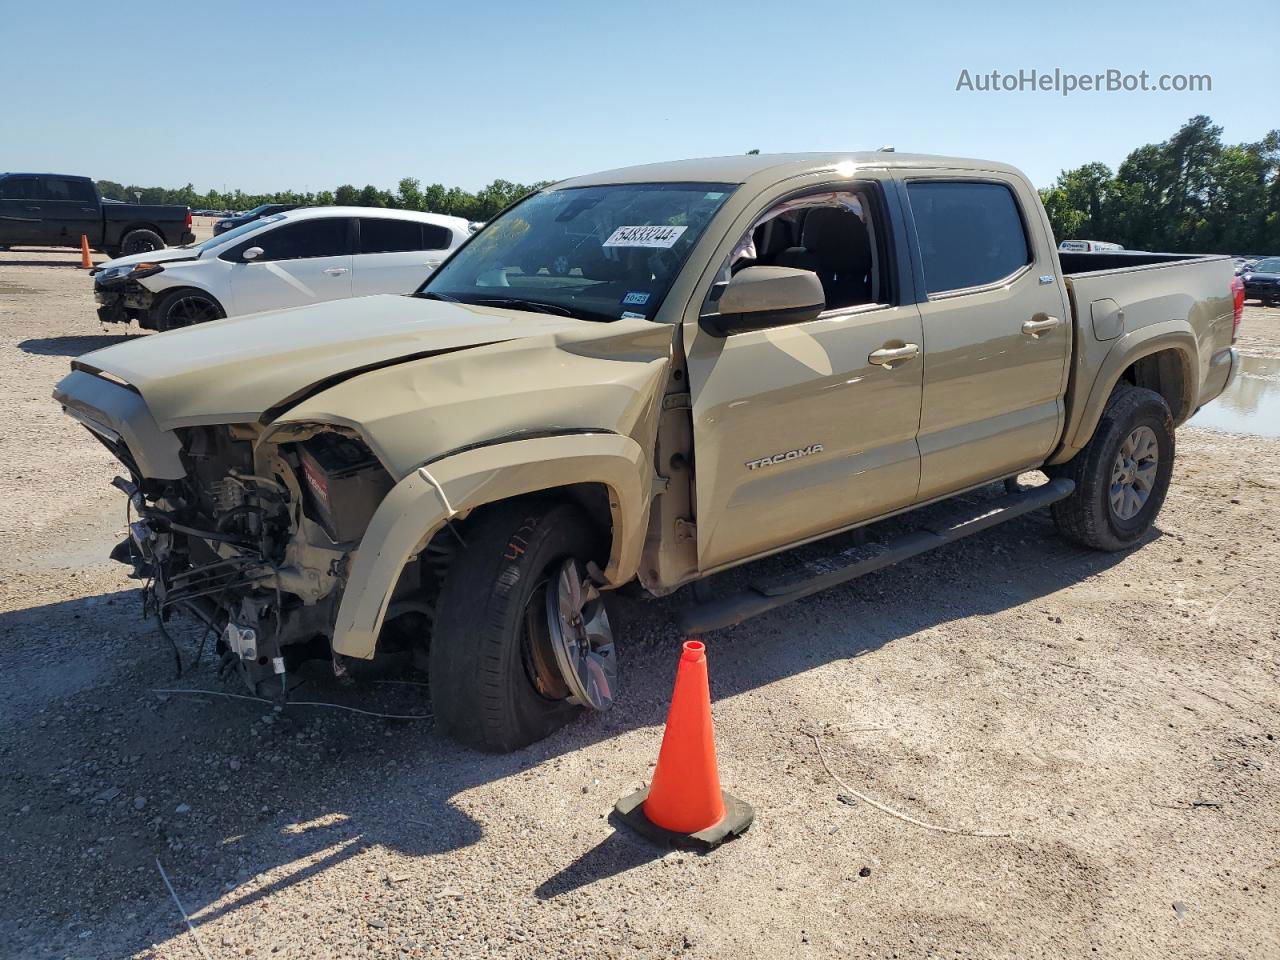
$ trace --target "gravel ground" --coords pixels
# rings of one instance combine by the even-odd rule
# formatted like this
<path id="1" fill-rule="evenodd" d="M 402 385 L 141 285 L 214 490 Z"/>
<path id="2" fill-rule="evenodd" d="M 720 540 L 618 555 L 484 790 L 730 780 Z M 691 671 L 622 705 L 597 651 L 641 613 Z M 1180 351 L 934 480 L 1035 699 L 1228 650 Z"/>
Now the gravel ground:
<path id="1" fill-rule="evenodd" d="M 1280 957 L 1280 781 L 1277 628 L 1280 540 L 1280 440 L 1183 428 L 1172 495 L 1149 541 L 1128 555 L 1098 555 L 1066 545 L 1039 514 L 707 638 L 724 786 L 756 806 L 756 825 L 709 857 L 660 853 L 609 823 L 611 804 L 647 779 L 658 747 L 679 641 L 668 616 L 681 599 L 631 604 L 625 702 L 510 757 L 471 754 L 432 734 L 422 688 L 400 682 L 341 687 L 319 670 L 308 677 L 307 698 L 418 717 L 395 721 L 305 705 L 278 712 L 258 702 L 152 693 L 168 687 L 244 692 L 217 684 L 208 656 L 178 681 L 166 643 L 138 615 L 136 585 L 104 557 L 124 526 L 112 459 L 48 399 L 70 356 L 119 340 L 120 330 L 100 330 L 74 252 L 0 252 L 0 668 L 0 816 L 0 957 L 201 957 L 156 866 L 161 862 L 209 957 L 1067 957 Z M 1256 357 L 1280 358 L 1280 311 L 1250 308 L 1241 344 Z M 920 828 L 853 796 L 851 788 L 925 824 L 1008 836 L 983 838 Z M 178 631 L 185 662 L 194 659 L 200 633 Z M 393 663 L 373 678 L 413 679 Z"/>

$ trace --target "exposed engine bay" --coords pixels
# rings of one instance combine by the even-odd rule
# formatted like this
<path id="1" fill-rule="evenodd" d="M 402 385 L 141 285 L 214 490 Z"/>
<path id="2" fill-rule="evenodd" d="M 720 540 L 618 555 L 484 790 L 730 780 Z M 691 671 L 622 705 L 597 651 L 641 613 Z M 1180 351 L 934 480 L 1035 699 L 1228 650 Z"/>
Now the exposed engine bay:
<path id="1" fill-rule="evenodd" d="M 118 476 L 113 483 L 129 497 L 129 536 L 113 550 L 112 558 L 133 566 L 133 576 L 146 582 L 142 592 L 145 613 L 157 617 L 162 629 L 176 611 L 191 612 L 214 637 L 222 672 L 236 671 L 258 695 L 284 697 L 289 673 L 304 659 L 330 656 L 329 643 L 351 556 L 379 503 L 392 486 L 392 478 L 355 433 L 328 425 L 303 425 L 274 430 L 265 442 L 258 424 L 189 427 L 178 431 L 185 476 L 168 481 L 142 477 L 124 445 L 98 434 L 132 473 L 131 481 Z M 334 657 L 335 671 L 343 673 L 341 661 Z M 417 570 L 405 571 L 415 582 Z"/>

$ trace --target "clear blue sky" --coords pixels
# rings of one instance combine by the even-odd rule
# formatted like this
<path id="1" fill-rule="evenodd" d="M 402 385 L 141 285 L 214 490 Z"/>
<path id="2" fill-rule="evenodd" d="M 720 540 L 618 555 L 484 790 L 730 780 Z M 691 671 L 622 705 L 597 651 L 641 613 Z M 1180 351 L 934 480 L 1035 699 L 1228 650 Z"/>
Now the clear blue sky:
<path id="1" fill-rule="evenodd" d="M 1192 114 L 1209 113 L 1230 142 L 1256 140 L 1280 120 L 1273 106 L 1280 70 L 1269 41 L 1249 34 L 1266 26 L 1241 8 L 1170 2 L 1054 3 L 731 2 L 594 0 L 590 2 L 366 2 L 31 3 L 6 3 L 0 72 L 0 169 L 46 169 L 147 185 L 317 190 L 345 182 L 392 187 L 402 175 L 474 189 L 497 177 L 526 182 L 648 161 L 743 152 L 879 148 L 985 157 L 1015 163 L 1043 186 L 1065 168 L 1098 159 L 1115 166 L 1134 145 L 1166 139 Z M 1080 72 L 1208 73 L 1214 80 L 1210 93 L 967 93 L 954 90 L 961 71 L 1054 69 Z"/>

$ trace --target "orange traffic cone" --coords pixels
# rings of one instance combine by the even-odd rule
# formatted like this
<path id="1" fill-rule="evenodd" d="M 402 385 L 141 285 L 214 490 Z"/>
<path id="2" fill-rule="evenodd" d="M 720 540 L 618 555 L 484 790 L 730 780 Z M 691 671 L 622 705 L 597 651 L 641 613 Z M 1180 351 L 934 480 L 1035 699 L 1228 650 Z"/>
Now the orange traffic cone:
<path id="1" fill-rule="evenodd" d="M 81 263 L 80 265 L 82 269 L 91 269 L 93 265 L 92 263 L 87 235 L 81 234 Z"/>
<path id="2" fill-rule="evenodd" d="M 751 807 L 720 789 L 710 705 L 707 663 L 704 644 L 694 638 L 684 643 L 658 761 L 650 786 L 618 801 L 615 810 L 623 822 L 644 835 L 659 842 L 688 849 L 709 850 L 746 831 L 755 815 Z"/>

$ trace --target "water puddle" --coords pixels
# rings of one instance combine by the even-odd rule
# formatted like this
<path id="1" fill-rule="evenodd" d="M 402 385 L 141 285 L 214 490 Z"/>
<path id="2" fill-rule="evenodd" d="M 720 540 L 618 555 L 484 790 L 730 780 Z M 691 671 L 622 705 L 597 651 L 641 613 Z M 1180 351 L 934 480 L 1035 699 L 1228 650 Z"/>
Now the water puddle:
<path id="1" fill-rule="evenodd" d="M 1275 437 L 1280 435 L 1280 359 L 1260 358 L 1246 355 L 1241 357 L 1241 367 L 1234 381 L 1222 395 L 1207 405 L 1189 421 L 1190 425 L 1231 432 Z"/>

